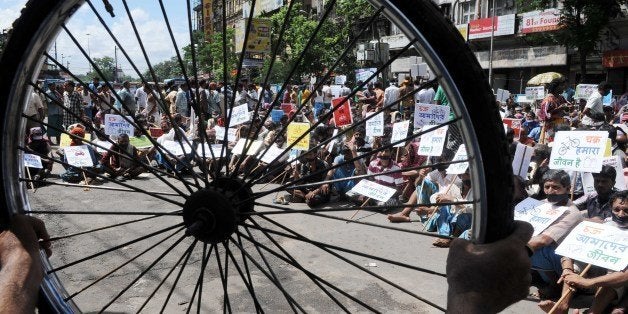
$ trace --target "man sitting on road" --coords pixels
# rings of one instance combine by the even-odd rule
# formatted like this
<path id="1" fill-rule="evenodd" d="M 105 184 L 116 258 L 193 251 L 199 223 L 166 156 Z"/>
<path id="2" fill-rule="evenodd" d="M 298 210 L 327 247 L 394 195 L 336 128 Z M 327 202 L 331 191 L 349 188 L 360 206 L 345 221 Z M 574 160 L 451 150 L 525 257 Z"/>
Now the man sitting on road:
<path id="1" fill-rule="evenodd" d="M 119 176 L 129 179 L 137 177 L 144 169 L 139 162 L 138 150 L 134 146 L 129 143 L 129 136 L 125 134 L 118 135 L 117 145 L 113 145 L 108 151 L 104 153 L 100 161 L 103 166 L 105 172 L 113 179 Z"/>

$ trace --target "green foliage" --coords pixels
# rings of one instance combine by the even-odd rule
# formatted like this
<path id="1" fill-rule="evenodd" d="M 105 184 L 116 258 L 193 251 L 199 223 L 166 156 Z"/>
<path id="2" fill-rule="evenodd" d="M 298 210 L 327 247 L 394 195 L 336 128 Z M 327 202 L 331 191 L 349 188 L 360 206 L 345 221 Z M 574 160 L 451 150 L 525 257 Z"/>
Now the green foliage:
<path id="1" fill-rule="evenodd" d="M 224 59 L 223 48 L 223 32 L 216 32 L 211 35 L 208 41 L 204 43 L 204 49 L 198 50 L 207 56 L 204 57 L 207 61 L 209 71 L 212 77 L 219 81 L 224 81 L 223 75 L 224 71 L 224 67 L 223 65 L 226 58 L 226 64 L 227 75 L 229 76 L 232 70 L 237 69 L 238 61 L 237 55 L 234 53 L 235 49 L 235 29 L 231 28 L 227 28 L 226 33 L 226 41 L 227 45 L 226 56 Z"/>
<path id="2" fill-rule="evenodd" d="M 86 73 L 86 77 L 90 82 L 93 77 L 100 77 L 101 81 L 107 80 L 108 81 L 113 82 L 114 77 L 115 73 L 115 63 L 114 58 L 107 56 L 100 58 L 94 58 L 93 60 L 98 69 L 102 72 L 103 76 L 101 77 L 93 68 L 91 72 Z"/>
<path id="3" fill-rule="evenodd" d="M 621 13 L 620 6 L 628 4 L 628 0 L 598 0 L 594 1 L 580 0 L 562 0 L 562 6 L 560 23 L 562 27 L 560 30 L 550 33 L 549 36 L 554 42 L 572 48 L 577 48 L 580 57 L 582 80 L 586 81 L 586 57 L 594 52 L 600 36 L 605 28 L 607 28 L 611 19 L 617 16 Z M 551 0 L 518 0 L 518 5 L 521 12 L 548 8 L 554 2 Z"/>
<path id="4" fill-rule="evenodd" d="M 173 57 L 169 59 L 156 64 L 152 65 L 154 72 L 157 78 L 157 81 L 161 82 L 167 78 L 180 77 L 183 75 L 178 61 L 176 57 Z M 153 81 L 153 77 L 148 70 L 143 73 L 143 75 L 146 80 Z"/>

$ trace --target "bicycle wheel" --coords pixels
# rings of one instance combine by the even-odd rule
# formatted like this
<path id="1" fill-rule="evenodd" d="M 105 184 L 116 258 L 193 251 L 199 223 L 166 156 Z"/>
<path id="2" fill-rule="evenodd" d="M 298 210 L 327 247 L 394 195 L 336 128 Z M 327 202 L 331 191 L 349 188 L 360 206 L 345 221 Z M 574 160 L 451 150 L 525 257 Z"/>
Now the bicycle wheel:
<path id="1" fill-rule="evenodd" d="M 473 209 L 472 238 L 479 242 L 491 242 L 509 234 L 512 224 L 511 194 L 512 172 L 502 126 L 493 97 L 481 68 L 454 28 L 431 1 L 372 1 L 366 26 L 383 17 L 398 27 L 410 39 L 367 79 L 375 79 L 387 66 L 414 48 L 437 77 L 413 88 L 405 97 L 409 97 L 438 83 L 445 93 L 454 117 L 432 128 L 414 132 L 336 165 L 316 169 L 304 177 L 280 178 L 285 165 L 275 166 L 281 155 L 244 173 L 246 147 L 237 161 L 230 146 L 220 163 L 208 165 L 205 159 L 218 159 L 205 132 L 199 132 L 194 139 L 178 139 L 178 145 L 185 156 L 185 146 L 202 144 L 189 154 L 189 163 L 175 156 L 176 147 L 166 147 L 152 138 L 135 117 L 122 118 L 144 134 L 165 162 L 163 169 L 142 160 L 134 160 L 147 173 L 140 180 L 126 181 L 103 175 L 94 169 L 79 169 L 78 173 L 99 180 L 99 185 L 67 184 L 56 178 L 32 179 L 23 166 L 23 153 L 30 152 L 24 143 L 26 122 L 38 123 L 53 131 L 55 126 L 23 112 L 33 92 L 44 93 L 36 80 L 45 58 L 86 89 L 90 87 L 47 51 L 58 33 L 72 43 L 109 88 L 114 87 L 77 39 L 71 19 L 72 15 L 89 16 L 108 35 L 141 82 L 158 81 L 146 42 L 155 34 L 137 27 L 134 17 L 158 11 L 163 37 L 169 40 L 188 88 L 199 75 L 197 43 L 192 28 L 192 4 L 187 0 L 185 19 L 172 20 L 167 6 L 161 1 L 142 4 L 157 11 L 141 11 L 123 1 L 112 6 L 117 17 L 107 17 L 105 5 L 90 1 L 53 1 L 29 1 L 15 25 L 0 64 L 7 74 L 0 77 L 2 113 L 2 175 L 3 223 L 19 212 L 35 215 L 47 222 L 56 254 L 44 263 L 48 273 L 42 288 L 53 309 L 59 312 L 98 311 L 176 311 L 196 307 L 196 311 L 354 311 L 416 310 L 417 300 L 444 311 L 444 292 L 422 296 L 410 278 L 423 278 L 444 285 L 443 267 L 421 258 L 421 252 L 403 250 L 404 244 L 423 236 L 447 238 L 451 236 L 421 231 L 421 224 L 391 225 L 378 211 L 408 206 L 387 204 L 370 206 L 339 203 L 313 208 L 272 204 L 273 195 L 322 183 L 307 181 L 317 175 L 410 142 L 435 130 L 448 127 L 447 154 L 437 162 L 383 173 L 378 176 L 431 167 L 467 164 L 471 182 L 470 195 L 463 201 L 438 203 L 442 206 L 468 205 Z M 273 42 L 266 73 L 260 73 L 257 83 L 267 86 L 270 77 L 281 77 L 279 95 L 305 71 L 303 62 L 314 62 L 321 45 L 329 31 L 344 21 L 333 15 L 344 1 L 330 1 L 319 12 L 302 46 L 290 45 L 290 32 L 307 18 L 293 1 L 282 9 L 285 15 L 273 29 Z M 222 94 L 228 109 L 224 113 L 225 125 L 230 126 L 236 100 L 236 82 L 240 82 L 244 58 L 237 57 L 233 79 L 228 76 L 228 41 L 225 34 L 219 43 L 223 68 L 216 75 L 226 81 Z M 317 90 L 348 57 L 367 28 L 342 42 L 335 58 L 323 61 L 326 69 L 312 89 Z M 331 136 L 323 137 L 303 150 L 305 156 L 336 139 L 341 140 L 381 112 L 385 112 L 403 102 L 401 98 Z M 285 155 L 321 123 L 343 107 L 332 107 L 282 151 Z M 130 160 L 130 154 L 116 152 L 113 140 L 104 143 L 88 143 L 123 160 Z M 253 117 L 265 122 L 273 111 L 262 112 L 261 95 L 252 104 Z M 175 35 L 189 37 L 189 64 L 185 63 Z M 297 105 L 286 125 L 282 125 L 279 134 L 284 132 L 307 106 Z M 161 111 L 171 113 L 160 87 L 155 87 Z M 279 71 L 274 66 L 288 51 L 296 56 Z M 357 209 L 375 211 L 356 220 L 345 217 Z M 56 168 L 77 165 L 56 157 L 49 158 Z M 198 95 L 190 94 L 191 108 L 202 114 Z M 80 121 L 82 115 L 64 107 L 63 114 Z M 111 110 L 117 115 L 135 110 L 124 105 Z M 271 173 L 278 176 L 270 188 L 262 184 Z M 450 160 L 462 143 L 465 157 Z M 228 147 L 228 131 L 224 131 L 220 151 Z M 257 138 L 262 128 L 248 128 L 250 137 Z M 366 174 L 347 178 L 369 180 L 378 175 Z M 111 29 L 122 24 L 126 32 L 123 37 Z M 349 99 L 366 86 L 365 82 L 350 93 Z M 226 18 L 218 30 L 227 35 Z M 227 2 L 221 1 L 222 16 L 226 16 Z M 74 140 L 76 134 L 56 128 Z M 34 191 L 32 183 L 48 184 Z M 374 272 L 377 263 L 388 267 Z M 262 149 L 260 159 L 272 145 Z M 248 139 L 242 145 L 250 148 Z M 248 31 L 242 40 L 247 43 Z M 165 118 L 173 122 L 170 113 Z"/>

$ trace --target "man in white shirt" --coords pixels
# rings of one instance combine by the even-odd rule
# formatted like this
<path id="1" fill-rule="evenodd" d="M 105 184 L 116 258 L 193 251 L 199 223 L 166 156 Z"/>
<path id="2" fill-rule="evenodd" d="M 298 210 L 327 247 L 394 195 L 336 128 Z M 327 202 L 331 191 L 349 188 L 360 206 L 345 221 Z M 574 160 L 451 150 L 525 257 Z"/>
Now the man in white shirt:
<path id="1" fill-rule="evenodd" d="M 388 106 L 393 103 L 397 101 L 399 98 L 400 92 L 399 94 L 399 89 L 395 84 L 394 82 L 391 82 L 389 87 L 387 87 L 384 91 L 384 106 Z M 390 110 L 399 110 L 399 103 L 398 103 Z"/>
<path id="2" fill-rule="evenodd" d="M 136 103 L 138 107 L 138 112 L 141 112 L 146 108 L 147 104 L 147 100 L 149 89 L 146 83 L 143 83 L 142 86 L 135 91 L 135 97 Z"/>
<path id="3" fill-rule="evenodd" d="M 182 115 L 182 116 L 189 117 L 188 107 L 189 109 L 188 100 L 188 87 L 186 83 L 185 83 L 180 84 L 180 85 L 176 95 L 175 103 L 176 109 L 176 113 L 178 113 Z"/>
<path id="4" fill-rule="evenodd" d="M 604 118 L 603 103 L 603 97 L 609 94 L 612 88 L 610 84 L 604 81 L 598 85 L 598 89 L 592 93 L 588 99 L 584 109 L 582 112 L 581 117 L 582 124 L 588 126 L 593 126 L 597 122 L 603 122 Z"/>
<path id="5" fill-rule="evenodd" d="M 421 90 L 414 95 L 416 103 L 429 104 L 433 103 L 434 95 L 435 97 L 435 92 L 433 88 L 429 87 L 430 88 L 425 88 Z M 420 85 L 418 81 L 415 81 L 414 88 L 418 89 Z"/>

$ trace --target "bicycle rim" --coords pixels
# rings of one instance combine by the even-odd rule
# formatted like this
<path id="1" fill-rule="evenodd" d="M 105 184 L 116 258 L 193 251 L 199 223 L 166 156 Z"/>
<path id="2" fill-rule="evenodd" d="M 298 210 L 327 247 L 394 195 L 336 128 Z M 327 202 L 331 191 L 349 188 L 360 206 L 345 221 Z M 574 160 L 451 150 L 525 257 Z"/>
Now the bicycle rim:
<path id="1" fill-rule="evenodd" d="M 83 5 L 105 16 L 100 1 L 47 1 L 43 4 L 30 1 L 15 25 L 14 34 L 34 34 L 30 37 L 12 35 L 1 63 L 12 75 L 0 77 L 0 104 L 4 103 L 1 182 L 6 210 L 2 218 L 5 223 L 16 213 L 30 213 L 45 220 L 55 241 L 52 246 L 63 256 L 44 259 L 48 274 L 42 287 L 56 312 L 66 312 L 118 310 L 125 311 L 173 311 L 182 306 L 188 311 L 295 311 L 385 311 L 370 301 L 374 291 L 353 287 L 345 281 L 360 278 L 365 285 L 376 283 L 400 294 L 392 300 L 410 299 L 444 311 L 444 301 L 423 297 L 400 277 L 418 273 L 444 282 L 443 267 L 423 267 L 419 253 L 387 255 L 386 250 L 372 245 L 375 240 L 391 237 L 381 245 L 390 247 L 410 238 L 430 235 L 415 226 L 391 225 L 381 217 L 377 220 L 355 221 L 347 217 L 358 207 L 331 205 L 317 209 L 299 208 L 291 212 L 271 201 L 274 194 L 304 183 L 293 180 L 268 188 L 263 185 L 263 176 L 250 177 L 247 173 L 237 180 L 228 169 L 199 167 L 191 178 L 175 171 L 174 178 L 146 163 L 152 185 L 119 181 L 100 176 L 106 188 L 91 187 L 90 196 L 79 195 L 51 205 L 50 198 L 68 188 L 81 190 L 82 186 L 64 186 L 58 179 L 35 193 L 28 190 L 29 179 L 22 162 L 24 129 L 28 121 L 22 114 L 30 92 L 39 90 L 33 84 L 43 62 L 42 56 L 58 33 L 72 34 L 71 30 L 60 27 Z M 511 170 L 502 127 L 488 84 L 477 62 L 451 24 L 445 21 L 436 6 L 428 1 L 392 1 L 370 1 L 374 8 L 371 18 L 386 17 L 405 33 L 411 42 L 390 59 L 387 65 L 411 49 L 416 49 L 433 72 L 449 99 L 455 119 L 445 123 L 458 142 L 449 153 L 453 154 L 461 143 L 465 144 L 468 158 L 460 161 L 445 161 L 444 165 L 468 162 L 472 182 L 473 238 L 479 242 L 491 242 L 509 234 L 512 222 L 510 206 Z M 193 226 L 197 208 L 209 205 L 232 208 L 224 215 L 221 210 L 210 214 L 216 225 L 226 226 L 217 231 L 184 236 Z M 314 261 L 318 258 L 338 266 L 346 275 L 330 270 L 319 274 Z M 375 261 L 399 270 L 399 274 L 374 272 L 364 261 Z M 113 210 L 107 204 L 122 206 L 117 198 L 134 202 L 133 193 L 140 193 L 139 204 Z M 290 277 L 301 277 L 314 297 L 296 293 L 302 282 Z M 324 225 L 330 231 L 310 233 L 305 223 Z M 103 294 L 102 304 L 88 304 L 86 294 Z M 125 8 L 120 2 L 113 9 L 124 18 Z M 322 23 L 329 20 L 330 8 L 320 13 Z M 295 78 L 291 76 L 281 80 L 281 91 Z M 188 81 L 196 76 L 193 70 L 185 76 Z M 408 135 L 408 141 L 428 132 Z M 381 206 L 366 206 L 367 210 L 377 211 Z M 113 280 L 116 276 L 130 279 L 124 282 Z M 412 91 L 416 93 L 431 84 L 425 84 Z M 82 204 L 80 209 L 70 208 L 71 204 Z M 140 55 L 134 63 L 146 62 Z M 237 78 L 230 78 L 227 83 L 233 85 Z M 232 109 L 234 97 L 227 102 Z M 221 306 L 207 308 L 213 302 Z"/>

